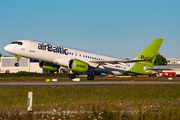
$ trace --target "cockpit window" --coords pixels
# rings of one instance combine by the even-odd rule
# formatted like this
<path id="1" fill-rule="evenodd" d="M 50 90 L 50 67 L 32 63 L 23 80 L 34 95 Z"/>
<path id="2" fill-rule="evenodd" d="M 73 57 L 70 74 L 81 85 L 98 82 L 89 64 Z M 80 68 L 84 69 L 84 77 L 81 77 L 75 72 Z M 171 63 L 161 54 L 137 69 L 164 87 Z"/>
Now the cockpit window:
<path id="1" fill-rule="evenodd" d="M 23 43 L 21 42 L 16 43 L 19 45 L 23 45 Z"/>
<path id="2" fill-rule="evenodd" d="M 16 43 L 18 42 L 15 41 L 11 42 L 11 44 L 18 44 Z"/>
<path id="3" fill-rule="evenodd" d="M 10 43 L 13 44 L 23 45 L 23 43 L 21 42 L 14 41 Z"/>

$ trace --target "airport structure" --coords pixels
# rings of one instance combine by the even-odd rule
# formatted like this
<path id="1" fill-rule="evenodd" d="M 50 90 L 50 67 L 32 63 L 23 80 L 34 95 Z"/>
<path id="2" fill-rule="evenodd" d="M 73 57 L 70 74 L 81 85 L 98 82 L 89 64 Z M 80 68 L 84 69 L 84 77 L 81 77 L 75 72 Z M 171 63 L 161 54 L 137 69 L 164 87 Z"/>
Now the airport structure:
<path id="1" fill-rule="evenodd" d="M 51 71 L 42 68 L 39 66 L 39 62 L 40 61 L 26 58 L 23 58 L 19 59 L 19 67 L 15 67 L 14 65 L 17 61 L 17 58 L 13 57 L 1 57 L 0 62 L 0 73 L 7 73 L 7 72 L 11 73 L 15 73 L 21 71 L 31 72 L 34 73 L 34 72 L 39 73 L 48 73 Z M 168 63 L 166 64 L 169 66 L 179 66 L 180 68 L 180 58 L 168 58 L 166 59 Z M 180 69 L 176 69 L 176 71 L 170 70 L 163 70 L 163 72 L 175 72 L 180 75 Z M 63 72 L 64 70 L 64 68 L 63 68 L 58 69 L 57 73 Z"/>
<path id="2" fill-rule="evenodd" d="M 174 70 L 163 70 L 163 72 L 176 72 L 177 75 L 180 75 L 180 58 L 166 58 L 167 62 L 167 66 L 175 66 L 176 67 L 177 65 L 178 68 Z"/>
<path id="3" fill-rule="evenodd" d="M 180 66 L 180 58 L 166 58 L 168 66 Z"/>
<path id="4" fill-rule="evenodd" d="M 0 73 L 16 73 L 22 71 L 24 71 L 34 73 L 48 73 L 52 72 L 52 71 L 41 68 L 39 64 L 39 60 L 30 59 L 26 58 L 23 58 L 19 59 L 19 67 L 17 67 L 13 64 L 17 63 L 17 58 L 15 57 L 1 57 L 0 60 Z M 63 67 L 60 68 L 55 72 L 60 73 L 68 71 Z"/>
<path id="5" fill-rule="evenodd" d="M 8 72 L 11 73 L 15 73 L 19 71 L 33 72 L 42 73 L 43 73 L 43 69 L 40 67 L 39 66 L 39 61 L 35 60 L 27 59 L 28 58 L 23 58 L 19 59 L 19 63 L 20 63 L 19 67 L 15 67 L 15 65 L 13 65 L 17 62 L 17 58 L 13 57 L 1 57 L 0 66 L 0 73 L 4 73 Z"/>

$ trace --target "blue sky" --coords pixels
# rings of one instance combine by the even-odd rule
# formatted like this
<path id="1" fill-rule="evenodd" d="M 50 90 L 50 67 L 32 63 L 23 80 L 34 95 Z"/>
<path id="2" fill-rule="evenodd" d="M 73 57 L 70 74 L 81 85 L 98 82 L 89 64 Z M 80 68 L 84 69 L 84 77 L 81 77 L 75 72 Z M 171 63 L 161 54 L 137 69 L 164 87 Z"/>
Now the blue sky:
<path id="1" fill-rule="evenodd" d="M 69 47 L 92 52 L 117 57 L 124 58 L 135 58 L 157 37 L 165 39 L 164 40 L 160 50 L 160 54 L 168 58 L 171 57 L 180 57 L 180 38 L 179 40 L 180 32 L 180 0 L 105 0 L 32 0 L 26 1 L 24 0 L 0 0 L 0 53 L 3 55 L 9 55 L 3 48 L 12 41 L 20 39 L 30 39 Z"/>

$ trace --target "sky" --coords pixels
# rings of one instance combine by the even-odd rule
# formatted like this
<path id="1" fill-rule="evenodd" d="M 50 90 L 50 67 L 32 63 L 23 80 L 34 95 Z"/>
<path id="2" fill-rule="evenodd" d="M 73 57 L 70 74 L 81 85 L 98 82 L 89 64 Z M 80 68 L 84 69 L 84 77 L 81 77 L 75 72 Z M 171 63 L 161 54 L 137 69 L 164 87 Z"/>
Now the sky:
<path id="1" fill-rule="evenodd" d="M 40 41 L 53 44 L 57 44 L 68 47 L 92 52 L 115 57 L 119 57 L 123 59 L 128 58 L 135 58 L 156 38 L 163 38 L 164 40 L 160 49 L 160 54 L 167 58 L 180 58 L 180 0 L 28 0 L 0 0 L 0 53 L 7 56 L 11 55 L 5 51 L 3 47 L 15 40 L 24 39 Z"/>

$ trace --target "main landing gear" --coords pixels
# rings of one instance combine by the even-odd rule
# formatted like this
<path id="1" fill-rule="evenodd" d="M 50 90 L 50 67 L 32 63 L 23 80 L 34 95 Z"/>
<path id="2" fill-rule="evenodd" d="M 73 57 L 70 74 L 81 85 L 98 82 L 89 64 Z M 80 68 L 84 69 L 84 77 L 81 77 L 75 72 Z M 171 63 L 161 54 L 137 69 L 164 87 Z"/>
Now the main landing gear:
<path id="1" fill-rule="evenodd" d="M 89 80 L 94 80 L 94 75 L 88 75 L 87 78 Z"/>
<path id="2" fill-rule="evenodd" d="M 69 78 L 71 79 L 75 79 L 77 74 L 79 73 L 74 73 L 71 71 L 70 70 Z M 87 80 L 94 80 L 94 76 L 92 72 L 89 73 L 91 74 L 87 76 Z"/>
<path id="3" fill-rule="evenodd" d="M 69 74 L 69 78 L 71 79 L 75 79 L 76 78 L 76 74 Z"/>
<path id="4" fill-rule="evenodd" d="M 71 79 L 75 79 L 76 78 L 76 74 L 69 74 L 69 78 Z M 94 80 L 94 75 L 88 75 L 87 78 L 87 80 Z"/>
<path id="5" fill-rule="evenodd" d="M 87 76 L 87 79 L 90 80 L 94 80 L 94 76 L 92 72 L 89 73 L 91 74 Z"/>

